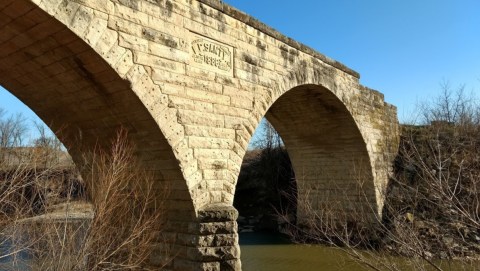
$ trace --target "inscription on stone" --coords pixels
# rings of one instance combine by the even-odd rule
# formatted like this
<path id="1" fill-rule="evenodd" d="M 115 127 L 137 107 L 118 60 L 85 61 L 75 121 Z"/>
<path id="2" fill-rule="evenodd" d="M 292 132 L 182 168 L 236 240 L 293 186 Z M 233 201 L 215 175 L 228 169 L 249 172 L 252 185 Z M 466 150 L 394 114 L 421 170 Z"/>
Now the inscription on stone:
<path id="1" fill-rule="evenodd" d="M 233 47 L 226 45 L 196 34 L 192 33 L 190 55 L 190 64 L 201 68 L 210 70 L 219 73 L 227 75 L 233 76 Z"/>

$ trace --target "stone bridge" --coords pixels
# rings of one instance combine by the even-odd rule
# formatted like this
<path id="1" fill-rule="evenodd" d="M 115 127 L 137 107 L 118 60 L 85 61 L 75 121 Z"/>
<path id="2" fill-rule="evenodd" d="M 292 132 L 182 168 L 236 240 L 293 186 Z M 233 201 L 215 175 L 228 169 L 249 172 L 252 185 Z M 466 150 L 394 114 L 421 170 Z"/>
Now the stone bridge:
<path id="1" fill-rule="evenodd" d="M 159 190 L 166 185 L 170 188 L 168 203 L 168 238 L 152 249 L 151 264 L 161 266 L 167 259 L 161 255 L 166 251 L 175 256 L 166 267 L 173 270 L 241 270 L 236 219 L 237 213 L 232 204 L 242 160 L 254 131 L 264 116 L 270 121 L 284 140 L 297 176 L 299 202 L 307 201 L 316 210 L 328 207 L 341 214 L 368 210 L 368 215 L 373 217 L 381 213 L 390 164 L 398 143 L 398 125 L 395 107 L 385 103 L 383 95 L 359 84 L 359 73 L 281 34 L 251 17 L 219 1 L 213 0 L 1 0 L 0 5 L 0 83 L 27 105 L 55 131 L 77 163 L 82 147 L 107 146 L 119 127 L 125 127 L 138 149 L 138 158 L 145 167 L 154 171 Z M 297 215 L 300 222 L 309 216 L 299 211 Z"/>

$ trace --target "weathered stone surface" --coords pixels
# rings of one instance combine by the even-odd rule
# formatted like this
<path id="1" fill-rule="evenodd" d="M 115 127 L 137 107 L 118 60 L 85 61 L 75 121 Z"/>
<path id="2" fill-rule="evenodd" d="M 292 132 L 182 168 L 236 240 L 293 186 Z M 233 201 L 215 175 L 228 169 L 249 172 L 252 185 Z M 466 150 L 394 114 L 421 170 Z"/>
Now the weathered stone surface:
<path id="1" fill-rule="evenodd" d="M 174 270 L 189 271 L 219 271 L 223 270 L 220 267 L 220 262 L 195 262 L 183 260 L 175 260 Z"/>
<path id="2" fill-rule="evenodd" d="M 217 262 L 221 262 L 222 260 L 226 260 L 239 259 L 240 255 L 240 249 L 238 245 L 234 246 L 216 247 L 193 247 L 188 249 L 188 253 L 189 259 L 196 261 Z"/>
<path id="3" fill-rule="evenodd" d="M 237 212 L 231 207 L 241 163 L 252 134 L 264 115 L 274 125 L 283 138 L 297 176 L 299 200 L 309 202 L 315 210 L 329 208 L 337 212 L 365 212 L 365 217 L 373 217 L 381 212 L 390 164 L 398 144 L 398 125 L 395 108 L 385 102 L 382 94 L 359 84 L 359 74 L 343 65 L 281 34 L 246 14 L 216 0 L 167 1 L 131 0 L 5 0 L 0 3 L 0 83 L 36 112 L 55 131 L 77 163 L 82 161 L 81 152 L 85 149 L 108 146 L 112 137 L 121 126 L 127 129 L 141 162 L 156 175 L 160 189 L 166 185 L 170 190 L 168 204 L 170 237 L 162 242 L 172 245 L 168 253 L 176 257 L 168 267 L 174 270 L 241 270 L 237 248 Z M 308 219 L 308 214 L 298 212 L 299 220 Z"/>
<path id="4" fill-rule="evenodd" d="M 218 205 L 211 205 L 204 209 L 198 211 L 198 220 L 201 222 L 220 222 L 235 221 L 238 217 L 238 211 L 232 206 L 220 204 Z"/>
<path id="5" fill-rule="evenodd" d="M 237 233 L 237 228 L 238 226 L 236 221 L 228 221 L 224 222 L 220 222 L 200 223 L 191 223 L 189 226 L 189 233 L 210 234 L 224 234 Z"/>

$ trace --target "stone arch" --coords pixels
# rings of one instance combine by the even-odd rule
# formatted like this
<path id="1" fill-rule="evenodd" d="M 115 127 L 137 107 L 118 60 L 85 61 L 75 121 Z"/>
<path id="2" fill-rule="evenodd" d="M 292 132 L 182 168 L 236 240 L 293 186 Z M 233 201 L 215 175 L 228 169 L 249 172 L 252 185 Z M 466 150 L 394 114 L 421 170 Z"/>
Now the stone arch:
<path id="1" fill-rule="evenodd" d="M 180 250 L 174 264 L 174 270 L 209 269 L 240 269 L 235 219 L 236 212 L 231 205 L 240 166 L 253 130 L 263 116 L 267 116 L 281 132 L 289 147 L 298 150 L 298 164 L 302 166 L 301 157 L 308 154 L 302 147 L 309 146 L 304 139 L 315 136 L 315 132 L 298 134 L 304 142 L 287 133 L 301 126 L 287 126 L 283 120 L 294 114 L 311 111 L 304 120 L 321 121 L 321 114 L 329 116 L 329 106 L 344 115 L 337 122 L 349 124 L 355 142 L 365 141 L 352 147 L 358 147 L 378 191 L 388 179 L 381 172 L 392 159 L 387 156 L 396 150 L 388 141 L 393 141 L 398 129 L 394 107 L 386 104 L 381 94 L 358 84 L 359 75 L 346 67 L 288 38 L 221 2 L 206 0 L 185 1 L 63 0 L 1 0 L 0 8 L 0 83 L 29 106 L 56 131 L 74 157 L 79 151 L 78 134 L 84 146 L 105 145 L 120 126 L 127 128 L 138 149 L 138 155 L 145 166 L 158 173 L 159 181 L 171 183 L 170 203 L 173 216 L 171 242 Z M 200 36 L 232 49 L 231 72 L 221 75 L 209 66 L 192 64 L 191 39 Z M 282 112 L 290 100 L 305 104 L 306 109 L 292 108 L 292 113 Z M 349 139 L 340 137 L 325 138 L 348 143 Z M 315 110 L 316 105 L 328 105 L 321 113 Z M 342 171 L 348 166 L 342 159 Z M 379 204 L 382 199 L 374 192 Z"/>
<path id="2" fill-rule="evenodd" d="M 344 103 L 330 90 L 320 85 L 308 84 L 295 87 L 286 92 L 277 99 L 266 112 L 265 117 L 274 127 L 282 138 L 289 154 L 296 177 L 298 189 L 298 206 L 297 216 L 300 224 L 310 217 L 303 205 L 308 204 L 312 211 L 330 212 L 338 216 L 347 218 L 349 214 L 360 213 L 370 216 L 376 214 L 371 210 L 377 210 L 376 191 L 370 157 L 366 143 L 353 116 Z"/>
<path id="3" fill-rule="evenodd" d="M 170 191 L 167 206 L 172 227 L 176 231 L 179 224 L 186 228 L 195 215 L 194 207 L 183 174 L 179 159 L 180 154 L 174 151 L 172 145 L 177 144 L 182 137 L 175 135 L 181 132 L 178 128 L 166 121 L 172 113 L 168 109 L 166 99 L 151 81 L 144 67 L 133 62 L 132 52 L 119 46 L 117 34 L 107 28 L 108 16 L 100 11 L 87 8 L 73 1 L 47 1 L 8 0 L 0 2 L 0 84 L 32 109 L 56 134 L 66 147 L 76 163 L 82 161 L 80 152 L 97 147 L 108 147 L 120 127 L 128 130 L 129 138 L 136 147 L 136 155 L 140 163 L 149 170 L 153 171 L 159 189 L 167 186 Z"/>
<path id="4" fill-rule="evenodd" d="M 311 57 L 310 61 L 302 60 L 293 63 L 283 76 L 279 76 L 269 87 L 257 86 L 255 90 L 256 94 L 253 100 L 253 109 L 249 118 L 244 124 L 240 139 L 242 143 L 249 142 L 262 117 L 269 117 L 272 108 L 276 108 L 276 102 L 292 98 L 292 102 L 285 106 L 285 110 L 293 109 L 294 93 L 301 93 L 307 89 L 316 89 L 317 96 L 329 97 L 344 114 L 346 127 L 354 130 L 355 137 L 362 147 L 362 157 L 356 156 L 356 163 L 350 162 L 351 173 L 345 172 L 345 176 L 363 176 L 359 182 L 351 183 L 351 188 L 360 185 L 363 189 L 350 190 L 357 198 L 361 196 L 365 199 L 364 204 L 354 205 L 363 209 L 368 218 L 375 219 L 381 216 L 383 206 L 384 194 L 390 170 L 390 164 L 398 145 L 398 133 L 395 107 L 385 103 L 383 95 L 377 91 L 365 87 L 359 84 L 359 75 L 355 73 L 346 73 Z M 311 118 L 311 124 L 315 124 L 317 120 Z M 246 144 L 240 144 L 242 148 L 246 151 Z M 239 151 L 239 156 L 243 157 L 244 152 Z M 294 168 L 298 176 L 299 167 Z M 307 130 L 312 128 L 308 126 L 303 127 Z M 272 121 L 273 126 L 279 125 Z M 285 136 L 280 131 L 281 138 Z M 369 195 L 364 195 L 367 190 Z M 321 100 L 317 99 L 320 105 Z M 337 131 L 342 131 L 339 127 Z M 366 190 L 367 186 L 371 187 Z"/>

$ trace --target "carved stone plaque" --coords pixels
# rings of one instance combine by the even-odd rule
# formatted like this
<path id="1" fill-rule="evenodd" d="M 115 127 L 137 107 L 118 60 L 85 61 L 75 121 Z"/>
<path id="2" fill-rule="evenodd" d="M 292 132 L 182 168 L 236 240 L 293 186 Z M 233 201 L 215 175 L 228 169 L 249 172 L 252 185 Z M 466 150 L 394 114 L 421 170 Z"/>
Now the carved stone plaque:
<path id="1" fill-rule="evenodd" d="M 202 36 L 197 34 L 191 33 L 190 56 L 190 65 L 205 69 L 222 74 L 227 75 L 233 76 L 233 47 L 218 42 Z"/>

